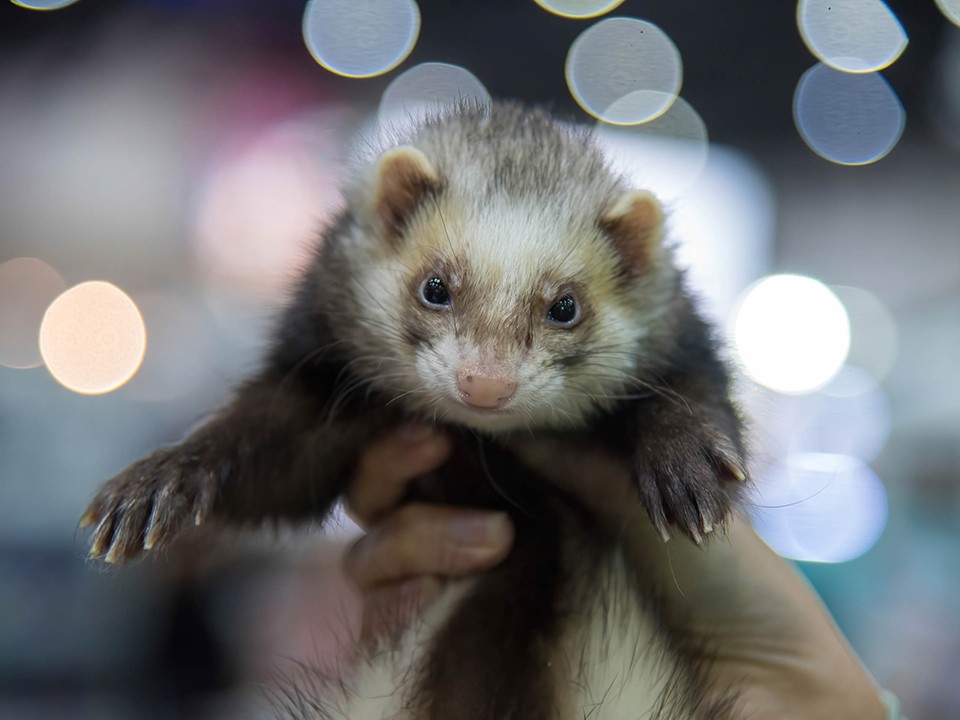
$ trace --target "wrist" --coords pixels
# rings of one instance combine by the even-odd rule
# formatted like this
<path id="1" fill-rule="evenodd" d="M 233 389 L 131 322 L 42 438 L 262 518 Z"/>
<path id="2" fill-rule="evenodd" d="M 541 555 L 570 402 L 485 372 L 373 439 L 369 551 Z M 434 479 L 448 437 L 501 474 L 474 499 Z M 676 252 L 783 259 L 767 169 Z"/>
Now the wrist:
<path id="1" fill-rule="evenodd" d="M 807 720 L 833 720 L 840 717 L 852 720 L 887 720 L 888 710 L 882 698 L 880 690 L 860 662 L 844 644 L 843 648 L 830 648 L 811 657 L 799 670 L 797 678 L 786 677 L 784 682 L 794 685 L 787 697 L 791 707 L 784 707 L 782 713 L 771 717 L 800 718 Z"/>
<path id="2" fill-rule="evenodd" d="M 738 644 L 729 637 L 715 648 L 717 660 L 711 671 L 713 685 L 719 693 L 732 689 L 739 693 L 738 706 L 742 717 L 751 720 L 834 720 L 841 718 L 852 720 L 887 720 L 890 716 L 881 691 L 851 649 L 840 638 L 814 632 L 801 636 L 783 637 L 772 628 L 747 645 Z"/>
<path id="3" fill-rule="evenodd" d="M 891 715 L 880 691 L 870 682 L 849 684 L 837 677 L 827 678 L 817 673 L 816 677 L 798 678 L 795 672 L 771 674 L 759 673 L 730 684 L 741 690 L 738 702 L 743 717 L 752 720 L 835 720 L 840 717 L 849 720 L 900 720 L 899 714 Z"/>

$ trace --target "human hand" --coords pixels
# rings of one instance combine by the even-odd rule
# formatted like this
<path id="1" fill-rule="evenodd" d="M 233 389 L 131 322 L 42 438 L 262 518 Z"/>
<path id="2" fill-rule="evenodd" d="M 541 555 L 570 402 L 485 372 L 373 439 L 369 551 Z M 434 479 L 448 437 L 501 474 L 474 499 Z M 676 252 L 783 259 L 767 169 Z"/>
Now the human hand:
<path id="1" fill-rule="evenodd" d="M 445 579 L 462 576 L 492 567 L 506 557 L 513 542 L 513 528 L 506 514 L 417 503 L 401 504 L 412 479 L 443 465 L 452 451 L 450 439 L 429 426 L 409 426 L 372 444 L 363 455 L 347 495 L 345 504 L 348 514 L 368 532 L 344 554 L 344 571 L 362 593 L 364 602 L 361 639 L 367 642 L 398 632 L 439 594 Z"/>
<path id="2" fill-rule="evenodd" d="M 662 591 L 667 623 L 715 655 L 708 680 L 718 692 L 738 688 L 745 718 L 843 718 L 877 720 L 887 717 L 878 690 L 808 584 L 760 540 L 746 521 L 736 515 L 701 548 L 680 536 L 664 544 L 640 505 L 626 468 L 597 451 L 540 445 L 517 447 L 528 464 L 574 496 L 618 534 L 633 564 Z M 346 555 L 345 570 L 365 594 L 364 636 L 368 638 L 400 628 L 438 594 L 444 579 L 490 568 L 505 557 L 512 541 L 512 527 L 504 514 L 420 504 L 400 505 L 411 479 L 444 463 L 451 449 L 445 436 L 427 433 L 418 443 L 398 435 L 386 438 L 366 452 L 347 498 L 352 515 L 370 530 Z"/>
<path id="3" fill-rule="evenodd" d="M 715 656 L 708 678 L 718 692 L 737 687 L 745 718 L 777 718 L 882 720 L 888 716 L 878 689 L 807 582 L 756 535 L 749 523 L 736 513 L 699 548 L 679 533 L 664 544 L 638 501 L 627 468 L 597 450 L 540 444 L 517 447 L 526 462 L 595 513 L 619 536 L 632 564 L 661 590 L 667 623 Z"/>

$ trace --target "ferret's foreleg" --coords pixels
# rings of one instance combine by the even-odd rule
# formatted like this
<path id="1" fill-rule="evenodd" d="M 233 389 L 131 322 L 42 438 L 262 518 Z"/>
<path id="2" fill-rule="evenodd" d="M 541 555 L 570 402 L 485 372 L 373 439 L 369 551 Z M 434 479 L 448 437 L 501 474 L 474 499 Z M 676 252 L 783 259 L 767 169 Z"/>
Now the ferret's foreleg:
<path id="1" fill-rule="evenodd" d="M 668 377 L 661 394 L 638 405 L 635 430 L 636 446 L 633 452 L 633 469 L 642 500 L 653 523 L 664 540 L 669 537 L 668 526 L 672 525 L 699 544 L 708 533 L 722 525 L 732 509 L 746 478 L 746 467 L 739 414 L 729 398 L 725 372 L 717 360 L 702 360 L 697 372 Z"/>
<path id="2" fill-rule="evenodd" d="M 373 429 L 339 413 L 332 419 L 330 405 L 334 400 L 335 372 L 287 371 L 270 366 L 261 375 L 240 388 L 233 402 L 175 446 L 161 449 L 129 466 L 102 486 L 82 518 L 81 525 L 97 524 L 91 539 L 91 556 L 102 556 L 109 562 L 123 561 L 172 540 L 182 529 L 214 519 L 235 523 L 255 522 L 268 518 L 323 517 L 342 490 L 361 442 Z"/>
<path id="3" fill-rule="evenodd" d="M 732 510 L 737 484 L 746 478 L 742 460 L 733 441 L 725 434 L 712 425 L 681 417 L 671 410 L 666 410 L 671 417 L 666 422 L 663 415 L 659 416 L 660 425 L 651 431 L 643 433 L 643 446 L 636 452 L 635 473 L 643 502 L 652 521 L 663 539 L 669 539 L 668 525 L 673 525 L 699 544 L 706 535 L 721 525 Z"/>

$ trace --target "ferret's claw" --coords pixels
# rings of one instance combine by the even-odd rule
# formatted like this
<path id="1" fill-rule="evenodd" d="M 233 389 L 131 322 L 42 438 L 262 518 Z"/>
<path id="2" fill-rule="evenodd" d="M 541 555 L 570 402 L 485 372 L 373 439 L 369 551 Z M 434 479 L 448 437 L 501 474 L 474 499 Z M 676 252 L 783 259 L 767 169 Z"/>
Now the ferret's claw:
<path id="1" fill-rule="evenodd" d="M 83 529 L 99 521 L 100 519 L 100 515 L 91 504 L 84 513 L 79 522 L 79 527 Z"/>
<path id="2" fill-rule="evenodd" d="M 747 479 L 747 473 L 738 454 L 730 447 L 725 447 L 722 445 L 714 449 L 715 458 L 719 461 L 720 469 L 736 481 L 743 482 Z"/>
<path id="3" fill-rule="evenodd" d="M 167 537 L 171 534 L 169 528 L 154 519 L 152 516 L 144 536 L 143 549 L 148 551 L 153 549 L 156 546 L 162 544 Z"/>
<path id="4" fill-rule="evenodd" d="M 143 546 L 144 550 L 148 551 L 152 549 L 160 539 L 160 534 L 157 527 L 155 525 L 150 527 L 145 535 Z"/>
<path id="5" fill-rule="evenodd" d="M 114 512 L 116 516 L 115 529 L 110 547 L 105 558 L 107 562 L 113 563 L 128 560 L 140 554 L 144 540 L 144 531 L 152 506 L 152 495 L 148 492 L 125 498 Z"/>
<path id="6" fill-rule="evenodd" d="M 91 540 L 90 557 L 94 558 L 102 556 L 112 543 L 114 522 L 112 513 L 107 513 L 100 521 L 95 530 Z"/>
<path id="7" fill-rule="evenodd" d="M 699 529 L 704 536 L 711 534 L 714 530 L 715 525 L 713 524 L 717 521 L 722 521 L 722 518 L 718 518 L 708 512 L 703 507 L 698 507 L 697 513 L 699 518 Z"/>
<path id="8" fill-rule="evenodd" d="M 167 482 L 154 496 L 153 506 L 149 517 L 146 522 L 143 544 L 144 550 L 151 550 L 156 546 L 162 544 L 177 532 L 183 524 L 183 517 L 187 501 L 179 488 L 179 483 L 173 482 Z"/>
<path id="9" fill-rule="evenodd" d="M 194 524 L 197 526 L 201 525 L 211 514 L 216 499 L 217 485 L 210 473 L 205 471 L 199 471 L 203 474 L 197 478 L 199 487 L 197 498 L 194 505 Z"/>
<path id="10" fill-rule="evenodd" d="M 725 464 L 728 471 L 735 479 L 741 482 L 746 481 L 747 477 L 746 472 L 742 469 L 737 464 L 726 462 Z"/>
<path id="11" fill-rule="evenodd" d="M 152 517 L 144 535 L 143 549 L 149 551 L 158 546 L 161 546 L 174 536 L 180 528 L 181 523 L 177 522 L 171 522 L 171 516 L 163 518 Z"/>

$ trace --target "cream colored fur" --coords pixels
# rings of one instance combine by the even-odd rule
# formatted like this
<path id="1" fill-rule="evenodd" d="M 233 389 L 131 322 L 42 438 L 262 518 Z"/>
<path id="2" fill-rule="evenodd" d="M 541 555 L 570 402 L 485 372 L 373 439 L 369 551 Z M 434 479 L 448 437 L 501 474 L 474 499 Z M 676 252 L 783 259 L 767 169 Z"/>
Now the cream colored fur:
<path id="1" fill-rule="evenodd" d="M 654 717 L 671 678 L 669 671 L 677 661 L 665 643 L 662 633 L 640 605 L 635 588 L 628 577 L 629 569 L 622 557 L 616 556 L 604 570 L 605 586 L 600 592 L 596 587 L 580 586 L 575 603 L 582 609 L 569 620 L 550 661 L 559 689 L 555 711 L 556 720 L 634 720 Z M 395 649 L 382 651 L 363 661 L 342 680 L 344 688 L 331 690 L 325 698 L 330 714 L 321 720 L 419 720 L 413 693 L 417 689 L 418 673 L 433 636 L 470 588 L 470 581 L 452 582 L 439 601 L 402 636 Z"/>

